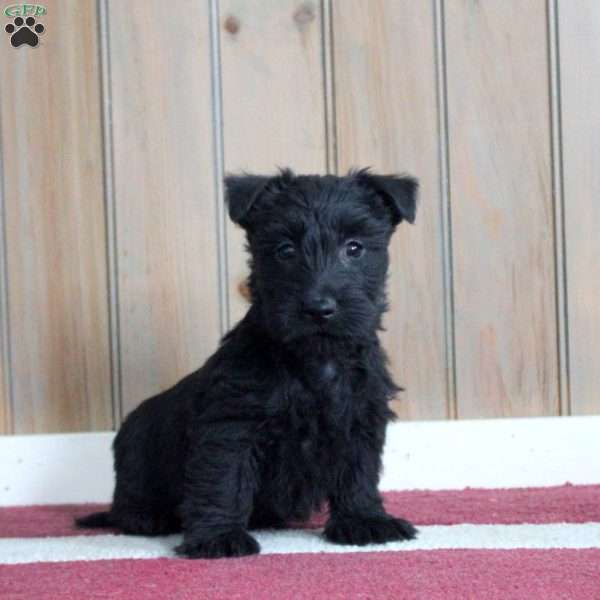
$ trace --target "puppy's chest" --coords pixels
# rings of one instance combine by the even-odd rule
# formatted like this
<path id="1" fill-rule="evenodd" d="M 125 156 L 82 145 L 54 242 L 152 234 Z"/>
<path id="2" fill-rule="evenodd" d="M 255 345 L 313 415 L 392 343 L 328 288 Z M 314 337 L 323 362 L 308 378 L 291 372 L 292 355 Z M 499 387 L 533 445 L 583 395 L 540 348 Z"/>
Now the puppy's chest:
<path id="1" fill-rule="evenodd" d="M 334 359 L 314 359 L 305 362 L 299 370 L 288 378 L 284 386 L 285 401 L 286 407 L 292 417 L 300 422 L 318 417 L 322 425 L 337 429 L 345 424 L 342 421 L 343 416 L 348 413 L 353 406 L 353 397 L 356 377 L 352 371 L 344 367 Z"/>
<path id="2" fill-rule="evenodd" d="M 347 443 L 351 434 L 351 428 L 357 414 L 355 382 L 351 373 L 344 370 L 332 360 L 311 365 L 302 372 L 300 376 L 287 378 L 282 388 L 277 410 L 270 423 L 272 445 L 276 446 L 281 460 L 295 464 L 299 469 L 306 465 L 319 465 L 326 466 L 330 460 L 335 458 Z"/>

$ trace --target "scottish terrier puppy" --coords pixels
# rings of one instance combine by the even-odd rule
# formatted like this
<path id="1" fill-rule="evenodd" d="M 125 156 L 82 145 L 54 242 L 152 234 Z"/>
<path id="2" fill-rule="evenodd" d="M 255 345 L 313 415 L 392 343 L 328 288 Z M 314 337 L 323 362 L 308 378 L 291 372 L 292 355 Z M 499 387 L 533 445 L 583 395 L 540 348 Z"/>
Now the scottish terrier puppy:
<path id="1" fill-rule="evenodd" d="M 175 551 L 190 558 L 212 558 L 258 554 L 260 546 L 248 530 L 285 527 L 288 522 L 305 521 L 328 501 L 329 515 L 323 535 L 333 543 L 362 545 L 415 538 L 416 529 L 407 521 L 386 514 L 377 488 L 387 423 L 394 418 L 388 404 L 398 389 L 391 379 L 377 334 L 386 305 L 385 286 L 388 267 L 388 243 L 398 223 L 415 219 L 417 182 L 410 177 L 373 174 L 367 170 L 354 171 L 345 176 L 299 176 L 285 169 L 275 176 L 228 176 L 225 181 L 229 217 L 245 229 L 250 256 L 251 305 L 245 317 L 224 338 L 216 353 L 199 369 L 168 390 L 143 402 L 126 418 L 114 442 L 116 485 L 111 510 L 77 520 L 80 527 L 116 527 L 129 534 L 160 535 L 183 530 L 183 541 Z"/>

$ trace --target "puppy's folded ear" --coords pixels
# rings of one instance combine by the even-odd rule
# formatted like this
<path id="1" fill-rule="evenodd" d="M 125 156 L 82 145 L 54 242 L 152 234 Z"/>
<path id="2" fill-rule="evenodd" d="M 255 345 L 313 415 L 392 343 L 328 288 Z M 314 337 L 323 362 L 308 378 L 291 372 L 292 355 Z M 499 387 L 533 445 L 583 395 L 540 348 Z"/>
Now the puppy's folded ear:
<path id="1" fill-rule="evenodd" d="M 261 176 L 246 174 L 241 175 L 227 175 L 224 180 L 225 186 L 225 198 L 228 208 L 229 216 L 233 222 L 242 226 L 246 227 L 248 223 L 248 216 L 251 209 L 272 178 L 271 176 Z"/>
<path id="2" fill-rule="evenodd" d="M 383 199 L 386 205 L 390 209 L 392 216 L 392 224 L 396 225 L 405 220 L 412 224 L 415 220 L 416 216 L 418 183 L 417 179 L 409 176 L 399 175 L 375 175 L 365 170 L 358 172 L 359 179 L 378 193 Z"/>

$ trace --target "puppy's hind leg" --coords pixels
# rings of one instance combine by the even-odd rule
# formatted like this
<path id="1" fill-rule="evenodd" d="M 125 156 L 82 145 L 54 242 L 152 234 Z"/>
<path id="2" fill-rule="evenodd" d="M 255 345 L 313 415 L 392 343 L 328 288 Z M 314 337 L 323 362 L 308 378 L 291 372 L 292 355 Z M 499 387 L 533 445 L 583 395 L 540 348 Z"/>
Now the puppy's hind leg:
<path id="1" fill-rule="evenodd" d="M 93 513 L 75 520 L 76 526 L 80 528 L 115 528 L 132 535 L 157 536 L 181 532 L 181 519 L 172 507 L 162 506 L 150 506 L 139 503 L 125 503 L 114 504 L 109 511 Z"/>
<path id="2" fill-rule="evenodd" d="M 75 525 L 80 528 L 108 528 L 113 526 L 110 511 L 103 511 L 94 513 L 81 517 L 75 519 Z"/>
<path id="3" fill-rule="evenodd" d="M 167 535 L 181 531 L 181 520 L 173 507 L 136 504 L 121 504 L 115 505 L 111 511 L 109 519 L 113 526 L 130 535 L 156 536 Z"/>

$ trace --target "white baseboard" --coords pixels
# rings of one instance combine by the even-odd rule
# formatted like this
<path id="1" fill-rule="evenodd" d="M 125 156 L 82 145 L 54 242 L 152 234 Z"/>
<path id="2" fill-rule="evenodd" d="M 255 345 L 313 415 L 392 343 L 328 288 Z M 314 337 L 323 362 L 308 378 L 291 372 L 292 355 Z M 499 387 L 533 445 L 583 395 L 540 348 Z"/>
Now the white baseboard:
<path id="1" fill-rule="evenodd" d="M 111 444 L 115 434 L 111 432 L 9 436 L 0 437 L 0 506 L 39 504 L 79 503 L 86 502 L 106 502 L 111 498 L 114 480 L 111 451 Z"/>
<path id="2" fill-rule="evenodd" d="M 396 423 L 390 429 L 384 457 L 384 472 L 380 487 L 385 490 L 396 489 L 461 489 L 465 487 L 493 488 L 498 487 L 539 487 L 559 485 L 569 482 L 575 484 L 600 484 L 600 416 L 562 417 Z"/>
<path id="3" fill-rule="evenodd" d="M 575 484 L 600 483 L 600 416 L 578 417 L 394 423 L 389 427 L 384 459 L 384 470 L 381 486 L 382 490 L 423 489 L 461 489 L 465 487 L 530 487 L 558 485 L 568 482 Z M 114 481 L 110 448 L 114 432 L 98 433 L 10 436 L 0 437 L 0 506 L 61 503 L 108 502 L 111 498 Z"/>

